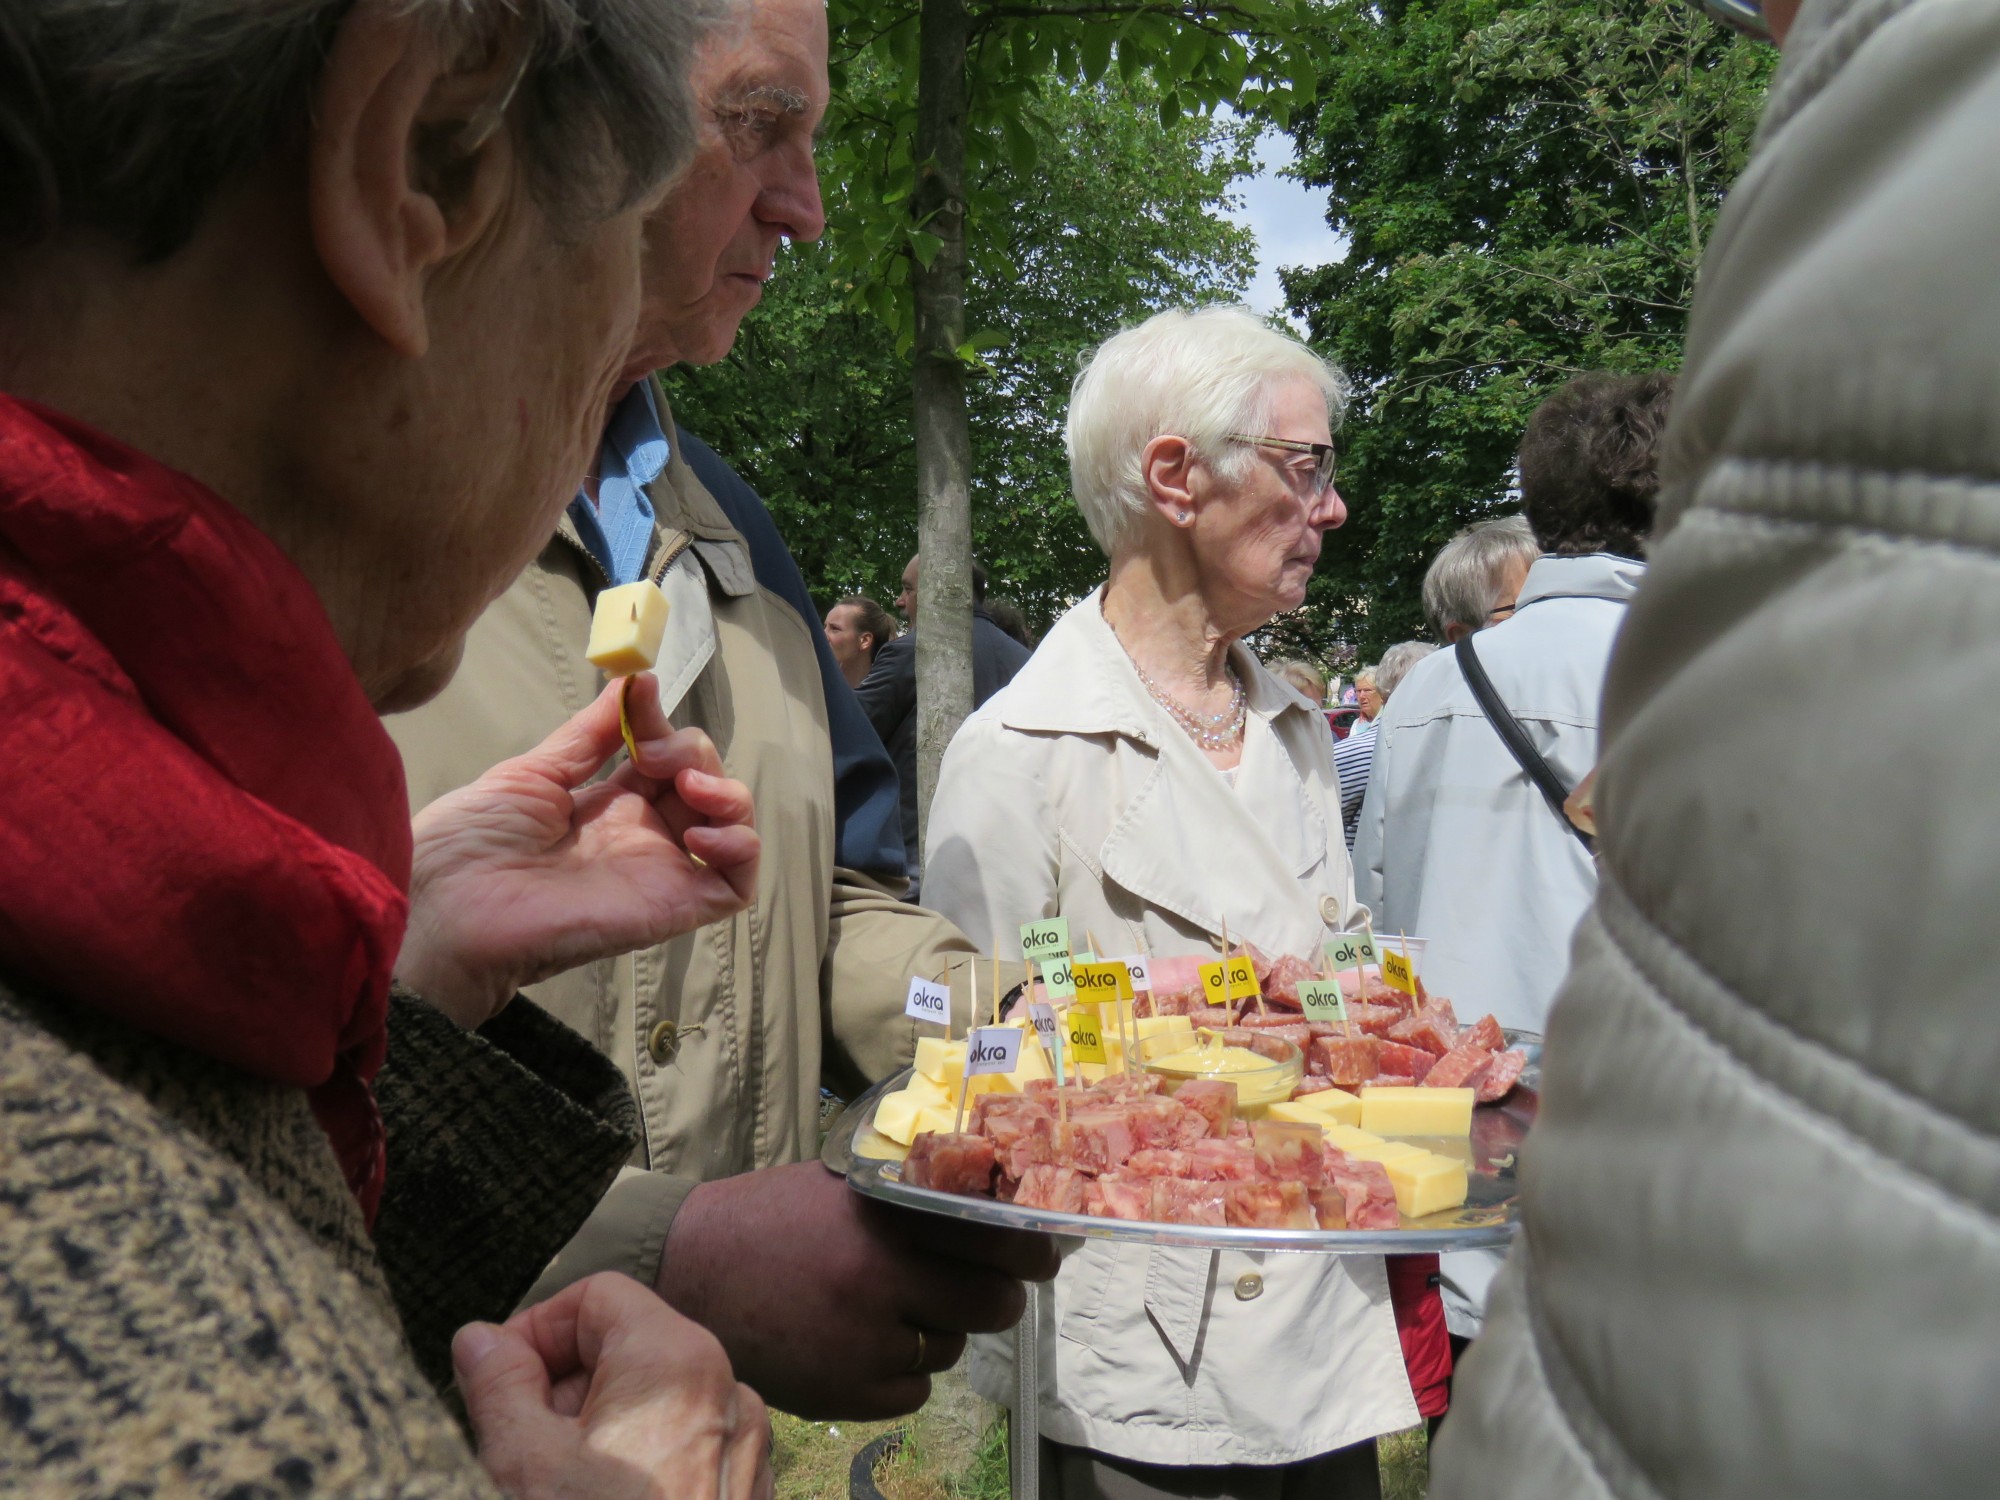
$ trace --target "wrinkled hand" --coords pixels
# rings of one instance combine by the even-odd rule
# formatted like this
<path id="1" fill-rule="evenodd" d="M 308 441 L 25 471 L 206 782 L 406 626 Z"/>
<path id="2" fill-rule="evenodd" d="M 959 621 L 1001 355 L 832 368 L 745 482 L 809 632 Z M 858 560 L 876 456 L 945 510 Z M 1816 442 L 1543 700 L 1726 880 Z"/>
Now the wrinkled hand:
<path id="1" fill-rule="evenodd" d="M 586 963 L 643 948 L 730 915 L 748 904 L 755 890 L 760 846 L 747 787 L 724 775 L 714 746 L 700 730 L 673 731 L 660 707 L 653 677 L 634 678 L 630 712 L 638 758 L 601 782 L 589 780 L 623 745 L 619 724 L 619 681 L 530 753 L 496 766 L 469 786 L 438 799 L 416 816 L 410 924 L 396 972 L 399 979 L 469 1028 L 488 1020 L 522 986 Z"/>
<path id="2" fill-rule="evenodd" d="M 1025 1303 L 1021 1280 L 1048 1280 L 1059 1265 L 1054 1242 L 1046 1236 L 989 1228 L 897 1209 L 863 1198 L 817 1162 L 807 1162 L 704 1183 L 688 1195 L 669 1230 L 658 1281 L 659 1295 L 720 1337 L 738 1374 L 775 1407 L 809 1418 L 881 1419 L 914 1410 L 929 1397 L 930 1375 L 956 1363 L 969 1332 L 1001 1332 L 1017 1323 Z"/>
<path id="3" fill-rule="evenodd" d="M 500 1325 L 472 1324 L 460 1330 L 452 1345 L 455 1370 L 485 1467 L 507 1495 L 527 1500 L 769 1500 L 773 1490 L 768 1413 L 758 1395 L 736 1381 L 718 1341 L 629 1278 L 607 1272 L 586 1279 Z"/>

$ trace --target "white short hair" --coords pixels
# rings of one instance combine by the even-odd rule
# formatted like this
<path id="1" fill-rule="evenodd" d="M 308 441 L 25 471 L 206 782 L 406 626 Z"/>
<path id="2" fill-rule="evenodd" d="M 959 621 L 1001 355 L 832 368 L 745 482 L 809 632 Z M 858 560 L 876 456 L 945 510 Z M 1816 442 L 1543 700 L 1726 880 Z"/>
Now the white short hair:
<path id="1" fill-rule="evenodd" d="M 1164 434 L 1185 437 L 1220 476 L 1235 477 L 1251 459 L 1251 450 L 1225 441 L 1228 433 L 1259 430 L 1267 422 L 1275 391 L 1292 382 L 1310 383 L 1326 399 L 1330 423 L 1337 427 L 1348 397 L 1349 383 L 1339 369 L 1241 306 L 1214 306 L 1195 310 L 1167 310 L 1111 337 L 1085 358 L 1072 389 L 1065 438 L 1075 499 L 1095 540 L 1107 556 L 1136 538 L 1152 500 L 1140 465 L 1145 445 Z"/>

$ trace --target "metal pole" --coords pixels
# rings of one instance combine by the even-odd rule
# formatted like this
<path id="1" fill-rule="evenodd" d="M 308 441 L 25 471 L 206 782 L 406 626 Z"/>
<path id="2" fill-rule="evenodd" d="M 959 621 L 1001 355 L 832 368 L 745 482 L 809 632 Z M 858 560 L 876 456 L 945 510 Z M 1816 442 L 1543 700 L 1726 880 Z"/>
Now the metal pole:
<path id="1" fill-rule="evenodd" d="M 1042 1290 L 1039 1283 L 1027 1283 L 1025 1310 L 1015 1330 L 1015 1355 L 1017 1368 L 1016 1399 L 1010 1423 L 1010 1467 L 1012 1500 L 1038 1500 L 1039 1467 L 1039 1312 Z"/>

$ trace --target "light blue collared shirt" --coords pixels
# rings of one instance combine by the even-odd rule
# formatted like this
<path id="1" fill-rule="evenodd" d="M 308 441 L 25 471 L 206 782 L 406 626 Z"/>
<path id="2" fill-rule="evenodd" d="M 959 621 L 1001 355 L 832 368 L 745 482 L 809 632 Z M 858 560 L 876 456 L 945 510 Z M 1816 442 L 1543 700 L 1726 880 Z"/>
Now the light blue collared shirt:
<path id="1" fill-rule="evenodd" d="M 654 509 L 644 489 L 665 469 L 670 457 L 669 441 L 663 431 L 650 380 L 640 380 L 612 412 L 602 440 L 596 506 L 582 490 L 567 508 L 582 540 L 617 585 L 633 582 L 641 578 L 654 523 Z"/>

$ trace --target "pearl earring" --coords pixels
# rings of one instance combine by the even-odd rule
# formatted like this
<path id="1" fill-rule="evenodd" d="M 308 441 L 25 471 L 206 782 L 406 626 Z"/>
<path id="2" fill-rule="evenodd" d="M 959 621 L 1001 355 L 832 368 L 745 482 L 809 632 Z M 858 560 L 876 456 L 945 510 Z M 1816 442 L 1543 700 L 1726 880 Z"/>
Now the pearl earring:
<path id="1" fill-rule="evenodd" d="M 1177 520 L 1179 524 L 1187 524 L 1191 518 L 1191 513 L 1186 510 L 1182 510 L 1177 513 Z"/>

